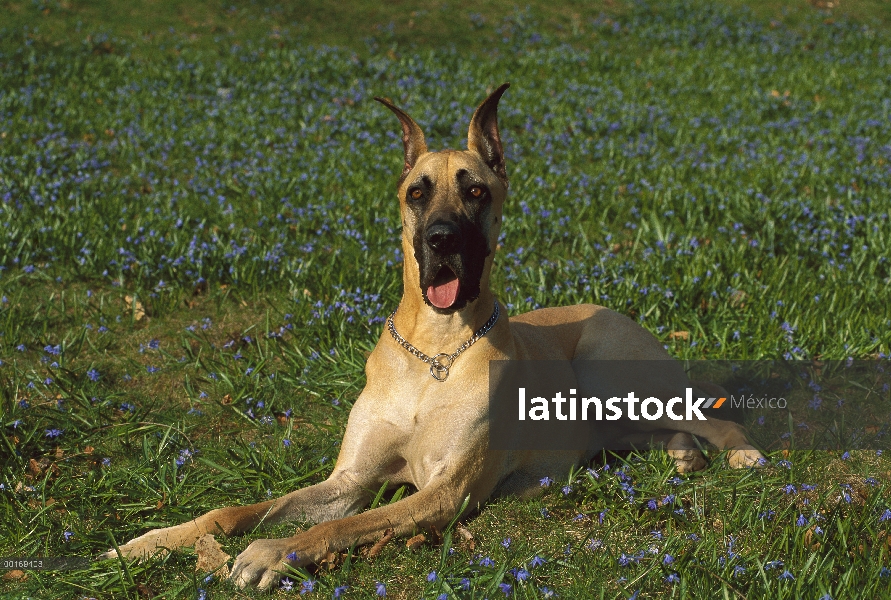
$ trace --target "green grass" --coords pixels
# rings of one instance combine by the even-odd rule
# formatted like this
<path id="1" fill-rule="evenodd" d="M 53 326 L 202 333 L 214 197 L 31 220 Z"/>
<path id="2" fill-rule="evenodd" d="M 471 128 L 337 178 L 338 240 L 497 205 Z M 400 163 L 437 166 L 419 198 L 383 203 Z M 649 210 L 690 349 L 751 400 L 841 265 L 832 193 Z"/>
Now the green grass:
<path id="1" fill-rule="evenodd" d="M 3 2 L 0 70 L 0 555 L 93 555 L 155 526 L 179 523 L 217 506 L 255 502 L 323 479 L 331 469 L 348 410 L 364 383 L 363 363 L 401 293 L 398 206 L 392 190 L 402 157 L 396 122 L 371 96 L 390 95 L 420 122 L 433 148 L 463 147 L 470 112 L 494 84 L 513 81 L 499 111 L 512 186 L 493 283 L 512 314 L 539 307 L 597 301 L 639 320 L 681 358 L 876 358 L 891 353 L 891 222 L 891 88 L 887 3 L 850 3 L 831 15 L 806 5 L 738 7 L 697 3 L 532 6 L 432 4 L 412 18 L 413 8 L 350 3 L 329 16 L 321 2 L 280 9 L 273 5 L 150 4 L 125 11 L 122 4 Z M 317 579 L 316 598 L 348 584 L 345 597 L 372 597 L 376 580 L 386 584 L 388 597 L 502 598 L 499 583 L 510 583 L 517 597 L 545 597 L 545 587 L 565 598 L 745 597 L 810 598 L 889 597 L 888 457 L 864 452 L 774 454 L 767 469 L 731 473 L 714 451 L 709 470 L 676 480 L 664 454 L 608 457 L 610 469 L 562 475 L 537 501 L 499 500 L 466 522 L 475 546 L 459 537 L 412 552 L 395 540 L 373 561 L 355 551 L 337 569 L 294 575 Z M 24 582 L 0 580 L 0 594 L 10 598 L 149 597 L 234 597 L 228 581 L 204 581 L 189 550 L 143 566 L 98 562 L 85 571 L 30 573 Z M 233 557 L 255 538 L 292 533 L 291 525 L 222 541 Z M 531 573 L 524 584 L 508 571 L 521 567 Z"/>

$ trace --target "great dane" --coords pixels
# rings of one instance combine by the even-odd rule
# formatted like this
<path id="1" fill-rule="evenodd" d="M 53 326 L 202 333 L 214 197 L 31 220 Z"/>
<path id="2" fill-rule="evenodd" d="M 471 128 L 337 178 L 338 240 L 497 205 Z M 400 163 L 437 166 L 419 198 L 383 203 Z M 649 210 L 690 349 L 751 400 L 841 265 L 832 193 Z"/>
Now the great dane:
<path id="1" fill-rule="evenodd" d="M 490 275 L 509 184 L 497 122 L 497 105 L 509 84 L 501 85 L 477 108 L 470 122 L 467 149 L 429 152 L 419 124 L 386 98 L 376 98 L 397 115 L 402 127 L 404 164 L 397 186 L 403 232 L 403 296 L 366 363 L 367 384 L 351 409 L 338 460 L 330 476 L 323 482 L 253 505 L 215 509 L 189 522 L 148 532 L 119 547 L 123 557 L 142 557 L 193 544 L 205 533 L 233 535 L 287 520 L 309 520 L 317 525 L 290 538 L 254 540 L 236 559 L 230 576 L 238 586 L 267 588 L 278 581 L 286 565 L 300 566 L 318 562 L 330 553 L 379 540 L 389 528 L 401 537 L 423 529 L 442 529 L 458 512 L 474 510 L 495 495 L 509 494 L 529 495 L 538 491 L 540 478 L 565 475 L 572 466 L 587 462 L 604 447 L 600 441 L 584 444 L 579 451 L 498 451 L 489 447 L 489 363 L 493 360 L 559 360 L 574 364 L 580 360 L 671 360 L 656 338 L 629 318 L 592 304 L 545 308 L 509 318 L 490 287 Z M 640 432 L 672 430 L 666 446 L 681 472 L 703 468 L 706 462 L 691 437 L 692 433 L 725 450 L 732 467 L 753 466 L 762 458 L 739 426 L 726 420 L 676 421 L 638 422 Z M 394 503 L 362 512 L 380 486 L 410 484 L 418 491 Z M 692 385 L 677 362 L 675 387 Z M 720 394 L 703 383 L 698 389 Z M 116 558 L 117 551 L 108 551 L 103 558 Z"/>

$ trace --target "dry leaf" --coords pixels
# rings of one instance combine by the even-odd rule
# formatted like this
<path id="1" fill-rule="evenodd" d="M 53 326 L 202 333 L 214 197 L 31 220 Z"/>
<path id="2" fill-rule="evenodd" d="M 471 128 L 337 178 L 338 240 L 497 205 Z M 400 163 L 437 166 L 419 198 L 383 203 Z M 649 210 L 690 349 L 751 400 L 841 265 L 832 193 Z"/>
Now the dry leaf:
<path id="1" fill-rule="evenodd" d="M 809 528 L 805 533 L 803 537 L 805 545 L 810 547 L 815 550 L 818 550 L 821 546 L 821 542 L 814 540 L 815 534 L 813 528 Z"/>
<path id="2" fill-rule="evenodd" d="M 468 547 L 471 551 L 475 549 L 475 542 L 472 533 L 462 525 L 458 525 L 456 528 L 456 531 L 459 535 L 468 545 Z"/>
<path id="3" fill-rule="evenodd" d="M 142 319 L 145 315 L 145 311 L 142 303 L 133 297 L 127 295 L 124 299 L 126 303 L 133 311 L 134 320 L 138 321 Z"/>
<path id="4" fill-rule="evenodd" d="M 406 543 L 406 547 L 411 550 L 416 550 L 426 542 L 426 538 L 423 534 L 419 534 L 409 539 Z"/>
<path id="5" fill-rule="evenodd" d="M 381 539 L 372 546 L 368 553 L 368 558 L 373 558 L 380 554 L 380 553 L 389 541 L 392 540 L 395 534 L 394 529 L 388 528 L 384 533 Z"/>
<path id="6" fill-rule="evenodd" d="M 91 455 L 94 450 L 94 448 L 93 447 L 88 445 L 84 448 L 83 453 L 89 455 L 90 453 Z"/>
<path id="7" fill-rule="evenodd" d="M 14 581 L 23 582 L 27 580 L 28 576 L 24 571 L 20 570 L 11 570 L 2 576 L 2 579 L 6 581 Z"/>
<path id="8" fill-rule="evenodd" d="M 730 297 L 730 305 L 735 308 L 744 308 L 747 295 L 745 291 L 739 290 L 735 290 Z"/>
<path id="9" fill-rule="evenodd" d="M 671 331 L 668 336 L 670 340 L 688 340 L 690 336 L 689 331 Z"/>
<path id="10" fill-rule="evenodd" d="M 196 566 L 196 571 L 209 572 L 216 572 L 218 578 L 223 579 L 229 576 L 229 569 L 226 563 L 232 557 L 222 551 L 222 547 L 215 539 L 214 534 L 206 534 L 195 542 L 195 550 L 198 558 Z"/>
<path id="11" fill-rule="evenodd" d="M 222 398 L 221 403 L 225 405 L 231 405 L 233 401 L 230 395 L 228 394 L 227 394 Z"/>

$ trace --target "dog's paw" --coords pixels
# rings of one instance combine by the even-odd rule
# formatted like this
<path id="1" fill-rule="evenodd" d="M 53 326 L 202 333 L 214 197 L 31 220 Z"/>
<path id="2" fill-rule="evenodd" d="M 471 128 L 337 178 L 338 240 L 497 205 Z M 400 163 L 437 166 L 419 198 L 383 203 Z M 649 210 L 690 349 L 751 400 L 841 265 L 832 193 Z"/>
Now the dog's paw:
<path id="1" fill-rule="evenodd" d="M 154 556 L 162 556 L 168 552 L 171 547 L 166 544 L 168 535 L 163 534 L 167 529 L 154 529 L 118 547 L 123 558 L 144 560 Z M 114 559 L 118 558 L 118 554 L 115 549 L 111 549 L 97 557 L 99 560 Z"/>
<path id="2" fill-rule="evenodd" d="M 230 577 L 234 584 L 239 588 L 254 587 L 264 590 L 277 585 L 286 570 L 286 566 L 301 566 L 312 562 L 308 557 L 299 552 L 295 543 L 296 537 L 281 539 L 262 539 L 254 541 L 236 558 Z"/>
<path id="3" fill-rule="evenodd" d="M 759 467 L 763 465 L 767 462 L 763 455 L 756 449 L 751 446 L 739 446 L 728 451 L 727 458 L 729 465 L 733 468 Z"/>
<path id="4" fill-rule="evenodd" d="M 163 556 L 171 550 L 193 543 L 196 535 L 188 535 L 197 531 L 194 527 L 190 527 L 186 524 L 151 530 L 119 547 L 122 557 L 131 559 L 145 560 L 154 556 Z M 119 558 L 116 549 L 111 549 L 97 557 L 99 560 L 114 559 Z"/>
<path id="5" fill-rule="evenodd" d="M 701 452 L 697 449 L 668 449 L 669 456 L 675 460 L 678 473 L 685 473 L 702 470 L 708 465 Z"/>

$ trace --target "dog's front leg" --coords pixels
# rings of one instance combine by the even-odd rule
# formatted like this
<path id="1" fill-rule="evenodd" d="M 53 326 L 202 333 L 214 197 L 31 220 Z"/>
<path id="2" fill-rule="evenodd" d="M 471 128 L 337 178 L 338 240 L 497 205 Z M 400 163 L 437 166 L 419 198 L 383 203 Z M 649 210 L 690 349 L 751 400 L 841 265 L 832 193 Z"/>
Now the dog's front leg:
<path id="1" fill-rule="evenodd" d="M 321 523 L 304 532 L 290 538 L 255 540 L 237 558 L 230 577 L 238 587 L 257 586 L 263 590 L 278 583 L 285 565 L 300 566 L 318 562 L 330 553 L 376 541 L 391 527 L 398 536 L 433 527 L 442 530 L 461 508 L 464 499 L 469 493 L 472 506 L 485 499 L 488 494 L 470 493 L 469 486 L 456 482 L 459 478 L 447 478 L 443 476 L 411 496 L 395 503 L 341 519 Z"/>
<path id="2" fill-rule="evenodd" d="M 123 556 L 129 558 L 144 558 L 178 548 L 193 545 L 198 538 L 207 533 L 231 535 L 238 535 L 254 529 L 261 523 L 272 524 L 286 520 L 305 519 L 317 523 L 354 514 L 369 501 L 370 492 L 345 471 L 334 472 L 328 480 L 290 493 L 277 499 L 246 506 L 227 507 L 213 510 L 189 522 L 174 526 L 152 530 L 119 547 Z M 116 558 L 118 553 L 113 549 L 101 555 L 100 559 Z"/>

